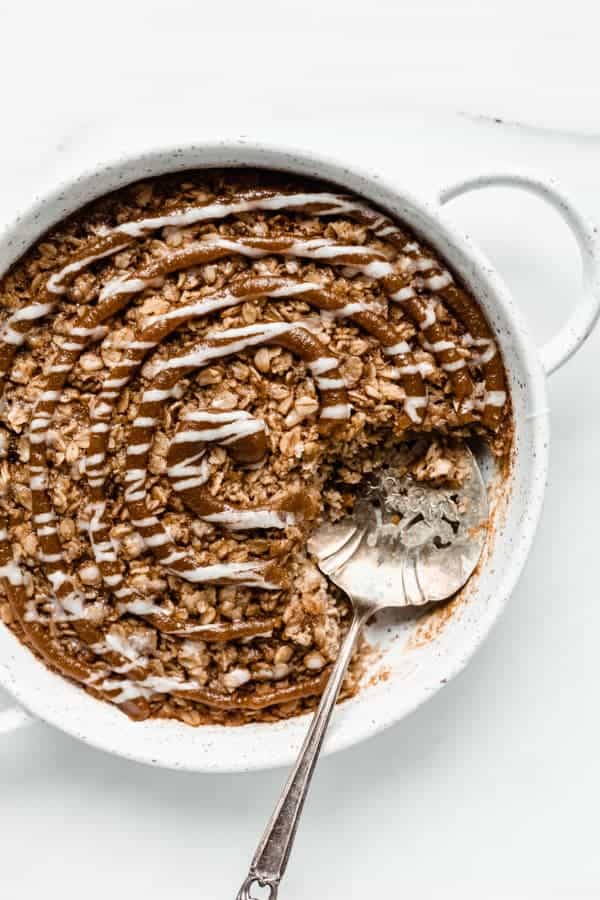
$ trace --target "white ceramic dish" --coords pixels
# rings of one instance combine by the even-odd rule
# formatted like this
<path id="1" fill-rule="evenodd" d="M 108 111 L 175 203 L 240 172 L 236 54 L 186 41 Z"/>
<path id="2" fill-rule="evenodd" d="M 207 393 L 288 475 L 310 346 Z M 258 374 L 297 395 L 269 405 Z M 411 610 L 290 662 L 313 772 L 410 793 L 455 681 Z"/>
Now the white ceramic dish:
<path id="1" fill-rule="evenodd" d="M 161 149 L 119 160 L 74 179 L 40 200 L 5 230 L 0 240 L 0 273 L 6 270 L 43 232 L 90 200 L 136 179 L 195 167 L 247 165 L 286 170 L 329 180 L 357 193 L 408 223 L 439 251 L 477 297 L 495 331 L 506 363 L 515 417 L 515 453 L 507 490 L 499 494 L 495 534 L 483 566 L 454 615 L 427 641 L 414 640 L 415 626 L 388 621 L 375 627 L 371 636 L 381 644 L 384 659 L 374 664 L 373 674 L 385 665 L 389 677 L 365 687 L 358 696 L 337 709 L 325 752 L 333 752 L 365 739 L 402 719 L 462 669 L 491 629 L 515 585 L 529 551 L 540 514 L 546 482 L 549 436 L 545 375 L 560 367 L 579 347 L 595 323 L 600 307 L 599 250 L 595 232 L 552 181 L 526 174 L 489 174 L 471 178 L 440 192 L 432 201 L 418 200 L 397 185 L 382 183 L 378 177 L 327 159 L 274 147 L 242 142 Z M 196 729 L 174 722 L 154 721 L 132 722 L 114 707 L 98 701 L 43 666 L 4 626 L 0 627 L 0 683 L 20 705 L 0 715 L 0 731 L 10 731 L 38 717 L 91 745 L 139 761 L 171 768 L 210 772 L 234 772 L 289 764 L 295 758 L 306 728 L 306 716 L 275 724 L 248 725 L 240 728 L 205 727 Z M 564 328 L 539 352 L 504 283 L 477 248 L 450 223 L 440 206 L 460 193 L 494 184 L 518 187 L 538 194 L 556 208 L 572 229 L 581 253 L 583 280 L 581 294 Z"/>

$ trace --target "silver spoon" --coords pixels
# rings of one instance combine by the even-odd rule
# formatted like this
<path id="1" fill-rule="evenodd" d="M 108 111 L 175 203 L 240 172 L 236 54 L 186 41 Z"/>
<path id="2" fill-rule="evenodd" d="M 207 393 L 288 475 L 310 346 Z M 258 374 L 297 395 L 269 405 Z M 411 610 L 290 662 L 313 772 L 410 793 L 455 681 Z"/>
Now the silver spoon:
<path id="1" fill-rule="evenodd" d="M 469 450 L 464 451 L 465 479 L 459 488 L 440 488 L 418 482 L 409 476 L 399 477 L 391 468 L 377 474 L 356 502 L 353 516 L 338 523 L 323 525 L 309 539 L 308 548 L 324 574 L 348 595 L 352 603 L 354 615 L 297 760 L 255 854 L 237 900 L 275 900 L 289 858 L 300 817 L 328 726 L 345 674 L 363 625 L 375 613 L 387 607 L 419 606 L 448 598 L 463 586 L 478 564 L 487 535 L 488 507 L 486 490 L 477 462 Z"/>

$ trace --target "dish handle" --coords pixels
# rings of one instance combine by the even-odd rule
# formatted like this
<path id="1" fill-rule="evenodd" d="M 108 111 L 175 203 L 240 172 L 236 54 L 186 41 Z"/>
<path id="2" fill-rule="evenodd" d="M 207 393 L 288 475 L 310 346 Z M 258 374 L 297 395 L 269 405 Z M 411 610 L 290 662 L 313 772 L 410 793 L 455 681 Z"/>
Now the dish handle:
<path id="1" fill-rule="evenodd" d="M 501 186 L 523 189 L 543 199 L 557 211 L 570 228 L 576 240 L 582 263 L 582 285 L 577 302 L 566 322 L 557 333 L 539 350 L 543 368 L 548 375 L 560 368 L 577 352 L 593 329 L 600 312 L 600 246 L 597 229 L 578 210 L 573 200 L 566 195 L 553 179 L 525 173 L 485 173 L 471 176 L 442 189 L 437 196 L 440 206 L 469 191 Z"/>
<path id="2" fill-rule="evenodd" d="M 14 706 L 7 709 L 0 711 L 0 735 L 7 734 L 34 723 L 35 719 L 21 707 Z"/>

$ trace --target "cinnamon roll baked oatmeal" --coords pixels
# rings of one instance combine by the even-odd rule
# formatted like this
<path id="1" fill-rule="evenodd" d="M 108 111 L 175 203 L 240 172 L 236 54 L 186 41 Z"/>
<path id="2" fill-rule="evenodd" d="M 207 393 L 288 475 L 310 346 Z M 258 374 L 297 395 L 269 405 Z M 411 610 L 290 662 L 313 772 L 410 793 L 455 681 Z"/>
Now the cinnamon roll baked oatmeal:
<path id="1" fill-rule="evenodd" d="M 0 609 L 4 621 L 48 666 L 135 718 L 178 718 L 192 725 L 272 720 L 297 714 L 315 704 L 350 618 L 344 598 L 321 575 L 305 549 L 307 537 L 319 521 L 348 514 L 360 481 L 392 459 L 416 478 L 444 485 L 461 479 L 461 448 L 471 439 L 483 440 L 500 461 L 508 456 L 511 437 L 509 402 L 501 356 L 479 306 L 433 251 L 402 226 L 359 199 L 328 185 L 277 173 L 233 169 L 196 171 L 134 184 L 90 204 L 37 242 L 0 282 L 3 322 L 0 337 L 3 394 L 0 412 Z M 356 692 L 367 647 L 361 648 L 350 669 L 341 697 Z"/>

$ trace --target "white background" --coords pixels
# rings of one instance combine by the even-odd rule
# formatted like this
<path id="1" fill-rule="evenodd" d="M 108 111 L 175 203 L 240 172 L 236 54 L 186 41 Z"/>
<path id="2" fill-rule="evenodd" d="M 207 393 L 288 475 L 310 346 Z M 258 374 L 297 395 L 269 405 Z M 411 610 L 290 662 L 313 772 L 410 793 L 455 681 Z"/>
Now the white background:
<path id="1" fill-rule="evenodd" d="M 448 179 L 491 165 L 535 167 L 559 176 L 588 214 L 600 220 L 600 112 L 597 58 L 598 23 L 591 3 L 552 4 L 511 0 L 401 3 L 397 0 L 294 2 L 160 2 L 44 3 L 1 1 L 0 12 L 3 141 L 0 145 L 0 213 L 3 220 L 58 178 L 105 157 L 146 144 L 243 133 L 303 144 L 376 169 L 397 182 L 430 194 Z M 542 525 L 523 578 L 501 622 L 465 672 L 404 723 L 374 741 L 322 762 L 280 897 L 349 900 L 385 897 L 533 900 L 600 897 L 597 811 L 600 804 L 600 682 L 597 665 L 600 606 L 597 587 L 600 413 L 599 332 L 550 384 L 553 436 L 550 482 Z M 3 900 L 191 897 L 232 900 L 284 776 L 281 771 L 234 777 L 193 776 L 143 768 L 84 747 L 42 725 L 5 738 L 0 747 L 0 896 Z M 537 201 L 504 190 L 458 200 L 448 213 L 479 240 L 524 305 L 539 340 L 551 334 L 577 296 L 578 266 L 573 244 L 563 225 Z"/>

